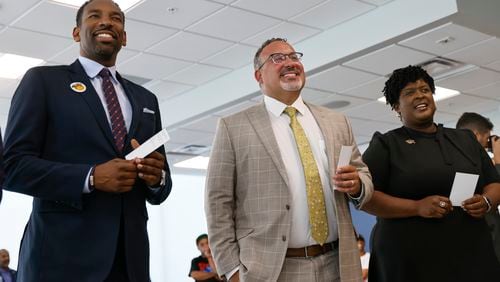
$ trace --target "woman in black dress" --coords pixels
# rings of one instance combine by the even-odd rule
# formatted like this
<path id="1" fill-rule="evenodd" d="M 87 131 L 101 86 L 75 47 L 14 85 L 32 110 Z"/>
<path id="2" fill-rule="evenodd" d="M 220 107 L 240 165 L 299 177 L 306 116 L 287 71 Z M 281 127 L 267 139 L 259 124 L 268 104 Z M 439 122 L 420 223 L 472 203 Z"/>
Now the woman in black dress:
<path id="1" fill-rule="evenodd" d="M 394 71 L 383 91 L 387 102 L 400 117 L 403 126 L 383 134 L 375 133 L 363 157 L 371 172 L 375 189 L 372 200 L 363 209 L 377 216 L 377 223 L 374 228 L 369 273 L 369 282 L 477 282 L 500 282 L 500 266 L 495 257 L 491 238 L 483 215 L 500 203 L 500 178 L 487 154 L 470 131 L 445 128 L 434 123 L 433 118 L 436 108 L 433 96 L 435 88 L 433 79 L 421 67 L 409 66 Z M 473 197 L 464 201 L 461 206 L 453 207 L 449 198 L 456 172 L 480 175 Z"/>

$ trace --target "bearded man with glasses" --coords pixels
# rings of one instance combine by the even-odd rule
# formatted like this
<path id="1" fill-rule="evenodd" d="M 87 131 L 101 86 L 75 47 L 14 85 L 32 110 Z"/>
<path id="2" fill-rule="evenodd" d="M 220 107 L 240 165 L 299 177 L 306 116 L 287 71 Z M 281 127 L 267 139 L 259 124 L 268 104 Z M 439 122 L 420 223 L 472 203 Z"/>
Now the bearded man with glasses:
<path id="1" fill-rule="evenodd" d="M 322 107 L 304 102 L 300 94 L 305 82 L 305 74 L 301 59 L 303 54 L 295 51 L 285 39 L 273 38 L 263 43 L 256 53 L 254 60 L 255 77 L 264 95 L 263 103 L 227 117 L 220 119 L 213 146 L 206 180 L 205 206 L 211 249 L 220 275 L 231 281 L 362 281 L 359 254 L 348 206 L 348 201 L 352 201 L 357 208 L 361 207 L 371 198 L 373 187 L 368 169 L 362 161 L 347 118 L 343 115 Z M 348 165 L 336 167 L 342 145 L 346 145 L 352 153 Z"/>

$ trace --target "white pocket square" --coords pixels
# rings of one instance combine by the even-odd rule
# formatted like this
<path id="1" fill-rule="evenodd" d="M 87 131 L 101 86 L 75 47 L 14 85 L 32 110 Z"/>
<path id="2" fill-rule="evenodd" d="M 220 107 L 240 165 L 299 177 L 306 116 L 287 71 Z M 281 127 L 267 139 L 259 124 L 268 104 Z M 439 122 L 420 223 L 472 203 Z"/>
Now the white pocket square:
<path id="1" fill-rule="evenodd" d="M 155 114 L 155 111 L 152 110 L 148 108 L 143 108 L 143 113 L 154 114 Z"/>

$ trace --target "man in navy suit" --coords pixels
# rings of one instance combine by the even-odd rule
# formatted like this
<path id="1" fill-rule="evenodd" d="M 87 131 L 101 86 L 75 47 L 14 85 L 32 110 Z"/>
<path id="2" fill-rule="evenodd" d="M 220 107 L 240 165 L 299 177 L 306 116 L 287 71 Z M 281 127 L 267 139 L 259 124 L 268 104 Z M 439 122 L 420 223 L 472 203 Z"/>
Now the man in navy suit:
<path id="1" fill-rule="evenodd" d="M 18 279 L 23 282 L 94 281 L 149 281 L 149 245 L 146 225 L 148 217 L 145 202 L 161 204 L 171 192 L 170 173 L 163 147 L 142 159 L 125 160 L 123 156 L 162 129 L 158 101 L 152 93 L 142 87 L 122 78 L 115 68 L 116 57 L 121 47 L 126 45 L 126 34 L 124 30 L 124 14 L 112 0 L 91 0 L 82 5 L 77 14 L 77 25 L 73 31 L 73 39 L 80 44 L 80 57 L 70 66 L 46 66 L 33 68 L 26 73 L 13 97 L 5 137 L 5 189 L 33 196 L 33 209 L 22 240 L 18 270 Z"/>

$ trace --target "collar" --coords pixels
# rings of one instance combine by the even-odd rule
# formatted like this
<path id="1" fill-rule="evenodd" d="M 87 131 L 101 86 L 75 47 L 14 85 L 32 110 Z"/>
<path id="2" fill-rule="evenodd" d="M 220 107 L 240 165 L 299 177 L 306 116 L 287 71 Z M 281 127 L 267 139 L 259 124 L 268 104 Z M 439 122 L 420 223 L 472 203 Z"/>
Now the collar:
<path id="1" fill-rule="evenodd" d="M 264 102 L 267 109 L 270 112 L 276 117 L 280 117 L 283 112 L 288 105 L 285 104 L 280 101 L 274 98 L 264 95 Z M 299 113 L 303 115 L 307 110 L 307 108 L 300 95 L 294 102 L 291 106 L 296 108 Z"/>
<path id="2" fill-rule="evenodd" d="M 80 62 L 85 71 L 89 78 L 94 79 L 105 66 L 104 66 L 99 63 L 85 57 L 79 55 L 78 59 Z M 117 75 L 116 68 L 116 66 L 111 66 L 113 67 L 108 67 L 108 68 L 111 73 L 111 75 L 115 81 L 116 82 L 118 82 L 116 75 Z"/>

